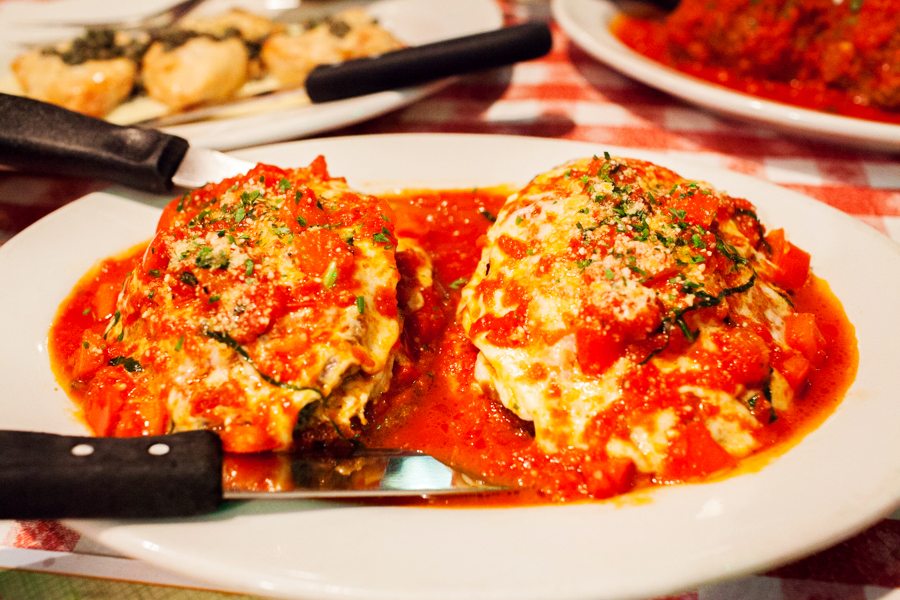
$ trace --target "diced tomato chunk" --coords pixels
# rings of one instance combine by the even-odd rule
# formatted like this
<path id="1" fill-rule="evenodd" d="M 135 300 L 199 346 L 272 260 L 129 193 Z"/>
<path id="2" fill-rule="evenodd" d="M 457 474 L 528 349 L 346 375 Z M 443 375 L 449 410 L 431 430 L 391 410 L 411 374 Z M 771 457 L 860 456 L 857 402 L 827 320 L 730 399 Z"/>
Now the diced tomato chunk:
<path id="1" fill-rule="evenodd" d="M 168 427 L 168 411 L 164 403 L 155 398 L 148 396 L 138 396 L 130 398 L 123 408 L 113 432 L 114 437 L 133 437 L 166 434 Z"/>
<path id="2" fill-rule="evenodd" d="M 132 386 L 131 380 L 120 373 L 121 369 L 113 367 L 104 367 L 95 375 L 87 392 L 84 408 L 86 421 L 97 436 L 108 436 L 112 435 L 122 407 L 127 400 L 129 391 Z"/>
<path id="3" fill-rule="evenodd" d="M 721 354 L 721 360 L 725 369 L 734 378 L 734 383 L 743 384 L 758 382 L 766 378 L 769 372 L 770 351 L 764 339 L 748 328 L 735 328 L 728 330 L 724 330 L 711 336 L 714 342 L 718 347 Z"/>
<path id="4" fill-rule="evenodd" d="M 684 211 L 684 221 L 693 225 L 699 225 L 705 228 L 709 228 L 716 216 L 718 208 L 718 198 L 711 194 L 704 194 L 697 190 L 682 190 L 683 194 L 677 190 L 665 203 L 666 208 L 677 211 Z"/>
<path id="5" fill-rule="evenodd" d="M 636 469 L 633 460 L 625 458 L 611 458 L 601 466 L 590 472 L 590 468 L 586 468 L 587 476 L 587 488 L 591 496 L 598 499 L 610 497 L 624 492 L 631 488 Z"/>
<path id="6" fill-rule="evenodd" d="M 108 359 L 105 351 L 103 338 L 96 332 L 86 329 L 82 335 L 82 340 L 75 350 L 72 360 L 72 376 L 76 379 L 80 379 L 90 375 L 105 365 Z"/>
<path id="7" fill-rule="evenodd" d="M 659 476 L 668 482 L 674 483 L 707 476 L 718 471 L 733 467 L 737 461 L 721 446 L 715 441 L 706 426 L 701 422 L 692 422 L 683 428 L 679 435 L 670 443 L 667 454 L 660 465 Z"/>
<path id="8" fill-rule="evenodd" d="M 607 331 L 590 328 L 581 328 L 576 331 L 576 350 L 578 362 L 583 373 L 590 375 L 600 375 L 610 367 L 617 359 L 623 355 L 625 344 L 618 336 L 612 334 Z"/>
<path id="9" fill-rule="evenodd" d="M 171 228 L 179 217 L 180 212 L 179 207 L 183 210 L 184 202 L 184 197 L 177 197 L 168 203 L 164 209 L 157 226 L 157 231 L 162 232 Z"/>
<path id="10" fill-rule="evenodd" d="M 808 313 L 800 313 L 784 317 L 786 343 L 792 348 L 799 351 L 815 367 L 821 366 L 826 357 L 827 341 L 817 327 L 815 315 Z"/>
<path id="11" fill-rule="evenodd" d="M 794 391 L 799 391 L 807 379 L 812 366 L 809 360 L 799 354 L 793 354 L 781 360 L 776 367 L 789 384 Z"/>
<path id="12" fill-rule="evenodd" d="M 157 276 L 163 272 L 167 268 L 169 260 L 169 250 L 162 234 L 158 232 L 149 245 L 142 258 L 141 265 L 144 272 L 153 276 Z"/>
<path id="13" fill-rule="evenodd" d="M 354 250 L 336 232 L 326 229 L 305 230 L 294 237 L 294 243 L 303 261 L 303 268 L 308 273 L 321 276 L 324 287 L 330 287 L 336 284 L 340 285 L 347 281 L 352 273 L 354 262 Z"/>
<path id="14" fill-rule="evenodd" d="M 327 180 L 331 179 L 328 169 L 325 157 L 323 155 L 319 155 L 311 162 L 308 168 L 311 175 L 322 180 Z"/>
<path id="15" fill-rule="evenodd" d="M 99 285 L 92 301 L 92 308 L 97 319 L 102 321 L 107 319 L 115 313 L 116 304 L 121 287 L 121 284 L 110 282 L 104 282 Z"/>
<path id="16" fill-rule="evenodd" d="M 772 276 L 772 281 L 788 290 L 800 289 L 808 280 L 811 258 L 809 254 L 786 240 L 782 229 L 777 229 L 767 234 L 766 239 L 772 249 L 772 254 L 771 258 L 776 268 Z"/>

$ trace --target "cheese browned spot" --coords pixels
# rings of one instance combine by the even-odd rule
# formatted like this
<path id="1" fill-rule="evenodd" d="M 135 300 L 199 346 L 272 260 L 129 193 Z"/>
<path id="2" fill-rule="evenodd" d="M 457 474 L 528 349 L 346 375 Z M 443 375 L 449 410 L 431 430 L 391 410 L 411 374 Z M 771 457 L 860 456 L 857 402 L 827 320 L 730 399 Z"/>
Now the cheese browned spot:
<path id="1" fill-rule="evenodd" d="M 489 231 L 477 270 L 463 290 L 458 315 L 466 333 L 479 350 L 475 374 L 481 385 L 521 418 L 534 422 L 537 443 L 547 452 L 602 446 L 611 457 L 629 458 L 641 472 L 673 471 L 678 444 L 707 444 L 720 454 L 722 467 L 732 457 L 746 456 L 759 445 L 752 434 L 789 405 L 802 383 L 784 357 L 799 354 L 786 343 L 785 322 L 795 315 L 779 270 L 751 204 L 647 162 L 607 156 L 575 161 L 542 174 L 508 199 Z"/>
<path id="2" fill-rule="evenodd" d="M 208 186 L 174 201 L 165 211 L 141 263 L 126 280 L 105 336 L 124 360 L 133 361 L 134 397 L 156 397 L 167 407 L 170 430 L 213 429 L 221 435 L 227 450 L 241 452 L 288 448 L 300 411 L 306 426 L 324 422 L 345 433 L 362 420 L 366 401 L 384 390 L 389 382 L 403 315 L 398 314 L 396 291 L 400 277 L 395 259 L 394 214 L 385 202 L 351 190 L 343 179 L 330 177 L 321 158 L 307 168 L 288 171 L 261 165 L 244 176 Z"/>

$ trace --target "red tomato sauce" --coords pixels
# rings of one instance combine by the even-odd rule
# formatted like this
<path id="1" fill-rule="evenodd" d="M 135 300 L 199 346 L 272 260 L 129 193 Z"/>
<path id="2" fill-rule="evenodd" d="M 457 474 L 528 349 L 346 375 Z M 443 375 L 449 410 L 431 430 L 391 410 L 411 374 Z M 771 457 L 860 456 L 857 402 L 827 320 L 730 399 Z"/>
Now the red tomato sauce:
<path id="1" fill-rule="evenodd" d="M 518 488 L 512 492 L 449 500 L 438 497 L 408 502 L 435 505 L 489 505 L 532 504 L 608 497 L 632 490 L 731 474 L 743 468 L 709 438 L 705 430 L 680 436 L 681 448 L 671 448 L 667 476 L 655 479 L 636 473 L 630 461 L 610 459 L 602 451 L 569 449 L 553 454 L 543 453 L 534 441 L 534 428 L 485 394 L 471 392 L 476 351 L 454 319 L 462 285 L 476 267 L 481 253 L 481 240 L 506 198 L 505 189 L 459 191 L 411 191 L 384 198 L 397 213 L 397 237 L 415 238 L 430 255 L 434 266 L 434 293 L 426 297 L 426 305 L 405 322 L 401 342 L 413 362 L 396 365 L 389 391 L 366 406 L 367 423 L 358 436 L 363 445 L 421 450 L 494 483 Z M 836 408 L 855 376 L 858 358 L 854 329 L 825 282 L 812 276 L 792 297 L 797 313 L 812 313 L 829 346 L 823 361 L 809 373 L 804 393 L 789 411 L 781 412 L 773 425 L 759 429 L 763 449 L 754 456 L 770 456 L 782 452 L 823 421 Z M 58 379 L 68 385 L 68 392 L 79 405 L 85 406 L 84 386 L 78 375 L 82 361 L 91 359 L 81 351 L 86 334 L 101 336 L 124 278 L 140 260 L 145 245 L 104 261 L 83 279 L 61 307 L 50 333 L 51 356 Z M 639 389 L 653 389 L 652 374 Z M 639 398 L 646 405 L 658 400 L 651 396 Z"/>
<path id="2" fill-rule="evenodd" d="M 614 35 L 627 46 L 644 56 L 696 78 L 756 97 L 832 114 L 888 123 L 900 123 L 900 79 L 893 75 L 873 74 L 869 71 L 896 70 L 896 49 L 883 38 L 896 34 L 889 27 L 897 28 L 897 7 L 884 8 L 889 14 L 878 22 L 879 29 L 889 28 L 883 35 L 866 28 L 863 15 L 847 14 L 848 6 L 836 6 L 828 17 L 832 22 L 817 27 L 833 27 L 833 31 L 808 33 L 799 23 L 786 24 L 777 9 L 742 0 L 727 0 L 722 7 L 709 2 L 683 2 L 675 13 L 664 21 L 624 16 L 615 19 L 611 28 Z M 734 16 L 735 11 L 747 11 L 745 20 Z M 849 5 L 853 2 L 833 3 L 829 0 L 826 4 Z M 716 10 L 729 15 L 720 18 Z M 766 20 L 756 13 L 766 13 Z"/>

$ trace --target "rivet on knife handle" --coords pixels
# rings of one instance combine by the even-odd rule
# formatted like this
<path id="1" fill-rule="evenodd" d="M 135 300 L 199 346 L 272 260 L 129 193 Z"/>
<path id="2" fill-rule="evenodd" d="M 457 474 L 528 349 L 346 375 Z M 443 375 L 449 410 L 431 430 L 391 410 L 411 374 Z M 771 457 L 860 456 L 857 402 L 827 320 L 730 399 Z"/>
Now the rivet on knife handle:
<path id="1" fill-rule="evenodd" d="M 416 85 L 450 76 L 494 68 L 540 57 L 548 53 L 552 46 L 551 32 L 545 22 L 530 22 L 524 24 L 434 43 L 406 48 L 374 57 L 352 60 L 337 64 L 317 66 L 308 76 L 305 84 L 308 95 L 313 102 L 323 102 Z"/>
<path id="2" fill-rule="evenodd" d="M 0 519 L 95 518 L 143 518 L 198 515 L 216 511 L 222 500 L 222 451 L 220 439 L 211 431 L 194 431 L 168 436 L 125 438 L 102 438 L 67 436 L 21 431 L 0 431 Z"/>
<path id="3" fill-rule="evenodd" d="M 165 192 L 172 188 L 171 179 L 188 148 L 188 142 L 181 138 L 150 129 L 119 126 L 50 104 L 14 95 L 0 94 L 0 164 L 28 171 L 102 179 L 153 192 Z"/>

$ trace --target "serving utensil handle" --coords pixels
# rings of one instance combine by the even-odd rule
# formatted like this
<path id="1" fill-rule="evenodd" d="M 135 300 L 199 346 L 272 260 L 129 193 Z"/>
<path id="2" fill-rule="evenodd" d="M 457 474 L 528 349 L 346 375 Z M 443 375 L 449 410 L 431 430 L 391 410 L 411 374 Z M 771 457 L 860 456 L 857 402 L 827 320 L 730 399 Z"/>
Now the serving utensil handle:
<path id="1" fill-rule="evenodd" d="M 320 65 L 309 74 L 305 84 L 308 95 L 313 102 L 324 102 L 417 85 L 439 79 L 503 66 L 544 56 L 552 47 L 551 31 L 545 22 L 530 22 L 523 24 L 439 42 L 410 47 L 369 58 L 355 59 L 332 65 Z"/>
<path id="2" fill-rule="evenodd" d="M 68 436 L 22 431 L 0 431 L 0 519 L 113 518 L 151 518 L 198 515 L 215 511 L 222 501 L 222 467 L 223 455 L 221 441 L 215 433 L 203 430 L 163 436 L 127 438 L 103 438 Z"/>
<path id="3" fill-rule="evenodd" d="M 153 192 L 166 192 L 172 188 L 172 177 L 188 149 L 188 142 L 181 138 L 150 129 L 119 126 L 47 103 L 14 95 L 0 94 L 0 164 L 28 171 L 102 179 Z"/>

